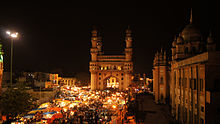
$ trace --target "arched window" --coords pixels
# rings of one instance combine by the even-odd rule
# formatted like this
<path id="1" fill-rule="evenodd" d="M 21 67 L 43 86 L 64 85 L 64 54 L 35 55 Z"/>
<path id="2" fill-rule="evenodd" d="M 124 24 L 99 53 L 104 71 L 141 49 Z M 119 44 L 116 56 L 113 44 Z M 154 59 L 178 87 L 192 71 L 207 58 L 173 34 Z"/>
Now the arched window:
<path id="1" fill-rule="evenodd" d="M 163 77 L 161 77 L 160 80 L 160 84 L 163 84 Z"/>

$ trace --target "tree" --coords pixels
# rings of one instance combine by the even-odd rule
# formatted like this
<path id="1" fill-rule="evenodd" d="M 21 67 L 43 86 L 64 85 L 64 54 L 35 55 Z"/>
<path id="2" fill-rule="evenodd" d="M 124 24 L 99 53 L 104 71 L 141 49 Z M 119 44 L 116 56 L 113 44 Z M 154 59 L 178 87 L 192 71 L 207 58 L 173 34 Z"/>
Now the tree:
<path id="1" fill-rule="evenodd" d="M 12 115 L 10 116 L 14 117 L 18 115 L 26 112 L 30 110 L 33 104 L 32 103 L 33 101 L 31 95 L 28 93 L 22 88 L 9 88 L 4 92 L 3 92 L 1 96 L 0 101 L 1 110 L 3 115 Z"/>

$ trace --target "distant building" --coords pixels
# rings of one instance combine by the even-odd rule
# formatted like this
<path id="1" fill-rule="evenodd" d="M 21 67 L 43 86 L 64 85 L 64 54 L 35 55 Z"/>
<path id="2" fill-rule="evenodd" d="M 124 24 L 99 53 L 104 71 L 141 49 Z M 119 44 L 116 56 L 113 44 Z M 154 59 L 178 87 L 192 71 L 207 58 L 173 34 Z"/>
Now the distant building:
<path id="1" fill-rule="evenodd" d="M 130 86 L 136 86 L 134 87 L 142 86 L 146 86 L 147 85 L 146 82 L 146 78 L 147 80 L 146 75 L 145 73 L 141 74 L 139 73 L 137 74 L 133 74 L 132 77 L 132 82 Z"/>
<path id="2" fill-rule="evenodd" d="M 54 74 L 42 72 L 16 72 L 18 73 L 13 73 L 13 81 L 15 86 L 16 84 L 17 83 L 24 84 L 24 86 L 34 88 L 53 88 L 53 86 L 57 86 L 58 84 L 58 74 Z M 10 72 L 4 72 L 3 79 L 3 83 L 6 87 L 9 83 L 10 79 Z"/>
<path id="3" fill-rule="evenodd" d="M 60 85 L 58 83 L 59 79 L 58 74 L 50 74 L 50 79 L 48 80 L 52 81 L 53 85 Z"/>
<path id="4" fill-rule="evenodd" d="M 149 78 L 146 78 L 146 85 L 151 85 L 149 84 L 153 83 L 153 79 Z"/>
<path id="5" fill-rule="evenodd" d="M 179 35 L 172 43 L 172 58 L 169 62 L 165 53 L 156 53 L 154 61 L 153 74 L 155 102 L 160 103 L 165 103 L 164 99 L 168 99 L 172 109 L 172 114 L 176 119 L 179 123 L 190 124 L 209 124 L 220 123 L 220 83 L 220 52 L 216 50 L 216 46 L 213 39 L 211 33 L 204 41 L 204 36 L 202 36 L 200 32 L 193 23 L 192 16 L 191 12 L 190 24 L 186 25 L 186 26 Z"/>
<path id="6" fill-rule="evenodd" d="M 75 84 L 77 80 L 76 78 L 72 77 L 62 77 L 60 81 L 62 85 L 71 86 L 75 86 Z"/>
<path id="7" fill-rule="evenodd" d="M 131 79 L 133 70 L 132 53 L 132 43 L 131 30 L 127 28 L 126 33 L 125 41 L 126 43 L 125 54 L 121 55 L 108 55 L 104 54 L 102 50 L 102 46 L 101 37 L 97 35 L 97 30 L 93 30 L 92 32 L 92 36 L 91 40 L 92 44 L 92 48 L 90 49 L 91 57 L 90 65 L 91 81 L 91 89 L 94 90 L 103 90 L 109 88 L 117 88 L 120 90 L 125 90 L 131 83 Z"/>
<path id="8" fill-rule="evenodd" d="M 147 78 L 146 79 L 146 85 L 149 91 L 150 90 L 152 93 L 153 91 L 153 79 Z"/>
<path id="9" fill-rule="evenodd" d="M 39 87 L 49 89 L 54 87 L 52 86 L 57 86 L 58 84 L 58 74 L 54 74 L 41 72 L 35 72 L 33 73 L 34 79 L 34 87 Z"/>

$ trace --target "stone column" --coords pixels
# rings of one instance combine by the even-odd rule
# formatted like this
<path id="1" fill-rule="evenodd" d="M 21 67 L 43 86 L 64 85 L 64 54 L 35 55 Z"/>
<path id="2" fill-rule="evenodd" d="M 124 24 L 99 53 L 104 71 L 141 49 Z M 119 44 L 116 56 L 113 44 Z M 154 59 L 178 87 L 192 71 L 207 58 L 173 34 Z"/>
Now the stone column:
<path id="1" fill-rule="evenodd" d="M 91 90 L 96 90 L 97 87 L 96 84 L 97 86 L 96 82 L 97 84 L 96 73 L 95 72 L 91 72 Z"/>

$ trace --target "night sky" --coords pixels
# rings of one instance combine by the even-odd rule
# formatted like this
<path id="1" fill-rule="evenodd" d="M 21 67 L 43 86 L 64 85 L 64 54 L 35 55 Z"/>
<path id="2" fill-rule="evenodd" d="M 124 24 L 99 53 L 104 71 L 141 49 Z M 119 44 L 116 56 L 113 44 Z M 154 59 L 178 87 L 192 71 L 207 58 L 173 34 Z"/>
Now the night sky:
<path id="1" fill-rule="evenodd" d="M 10 40 L 6 37 L 5 32 L 8 29 L 13 29 L 19 32 L 20 36 L 19 40 L 14 41 L 14 50 L 13 63 L 14 71 L 34 71 L 71 73 L 80 72 L 89 72 L 88 67 L 89 67 L 90 55 L 89 50 L 91 46 L 91 42 L 90 40 L 92 27 L 96 26 L 99 31 L 103 39 L 103 48 L 106 53 L 122 53 L 125 47 L 124 34 L 129 24 L 132 30 L 134 54 L 133 53 L 134 69 L 134 73 L 145 73 L 149 76 L 151 75 L 153 58 L 156 51 L 160 50 L 161 48 L 169 50 L 174 37 L 178 35 L 187 24 L 189 24 L 190 12 L 190 8 L 193 8 L 193 23 L 199 28 L 205 39 L 206 39 L 210 29 L 213 33 L 215 41 L 218 41 L 217 28 L 217 23 L 216 19 L 218 18 L 216 8 L 205 2 L 197 3 L 162 3 L 158 2 L 152 3 L 144 1 L 148 3 L 128 3 L 124 2 L 108 3 L 98 3 L 90 1 L 92 2 L 78 3 L 61 3 L 57 2 L 49 3 L 23 2 L 11 3 L 0 3 L 0 29 L 1 33 L 0 37 L 3 45 L 4 55 L 4 71 L 9 71 L 10 61 Z"/>

